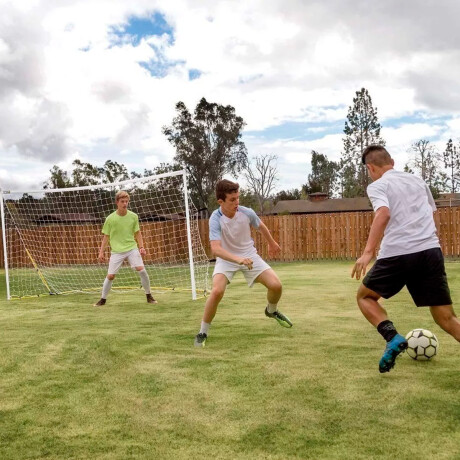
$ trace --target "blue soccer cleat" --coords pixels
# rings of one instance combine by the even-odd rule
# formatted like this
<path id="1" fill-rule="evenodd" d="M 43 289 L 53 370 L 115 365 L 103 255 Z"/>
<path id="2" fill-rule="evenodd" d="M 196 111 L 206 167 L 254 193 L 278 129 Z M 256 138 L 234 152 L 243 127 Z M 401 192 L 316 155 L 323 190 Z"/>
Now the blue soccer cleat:
<path id="1" fill-rule="evenodd" d="M 381 359 L 379 363 L 379 369 L 380 373 L 389 372 L 394 366 L 396 357 L 402 352 L 406 350 L 408 346 L 407 340 L 401 335 L 397 334 L 391 341 L 387 343 L 385 350 Z"/>

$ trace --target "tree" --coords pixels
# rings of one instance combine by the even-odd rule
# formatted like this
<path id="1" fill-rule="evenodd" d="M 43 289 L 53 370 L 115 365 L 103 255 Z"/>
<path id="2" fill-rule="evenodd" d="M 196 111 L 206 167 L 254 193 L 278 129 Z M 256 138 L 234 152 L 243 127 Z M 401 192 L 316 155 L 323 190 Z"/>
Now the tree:
<path id="1" fill-rule="evenodd" d="M 101 176 L 103 169 L 92 165 L 89 163 L 84 163 L 77 159 L 72 162 L 73 169 L 71 174 L 72 176 L 72 186 L 81 186 L 96 185 L 101 182 Z"/>
<path id="2" fill-rule="evenodd" d="M 385 145 L 385 141 L 380 135 L 381 126 L 378 120 L 377 113 L 377 109 L 373 107 L 371 98 L 367 89 L 363 88 L 356 92 L 356 96 L 353 100 L 353 105 L 349 107 L 346 121 L 344 131 L 346 137 L 343 140 L 343 146 L 342 159 L 340 164 L 341 168 L 341 179 L 342 197 L 348 197 L 365 196 L 367 187 L 370 181 L 366 167 L 362 164 L 361 157 L 366 147 L 371 144 L 376 144 Z"/>
<path id="3" fill-rule="evenodd" d="M 183 187 L 183 180 L 182 176 L 168 176 L 170 177 L 162 178 L 158 179 L 156 182 L 149 185 L 149 189 L 155 189 L 156 191 L 164 196 L 181 196 Z M 175 163 L 174 164 L 168 163 L 160 163 L 160 165 L 153 168 L 152 170 L 144 169 L 144 177 L 163 174 L 178 171 L 182 169 L 180 165 Z"/>
<path id="4" fill-rule="evenodd" d="M 209 103 L 203 97 L 198 104 L 192 116 L 183 102 L 177 102 L 176 107 L 177 116 L 173 120 L 171 126 L 164 126 L 162 130 L 168 140 L 176 148 L 175 162 L 186 165 L 197 183 L 190 182 L 193 197 L 197 200 L 201 197 L 209 208 L 210 203 L 217 182 L 226 174 L 236 175 L 247 166 L 247 153 L 245 145 L 241 140 L 242 130 L 245 124 L 242 117 L 236 115 L 233 107 L 229 105 L 225 106 L 215 103 Z"/>
<path id="5" fill-rule="evenodd" d="M 258 202 L 260 212 L 263 216 L 265 208 L 265 204 L 268 200 L 275 187 L 278 172 L 276 164 L 277 157 L 275 155 L 265 154 L 255 158 L 255 165 L 248 162 L 244 175 L 247 181 L 250 191 L 254 194 Z"/>
<path id="6" fill-rule="evenodd" d="M 129 179 L 129 174 L 127 169 L 125 165 L 115 162 L 111 160 L 107 160 L 104 164 L 103 169 L 102 167 L 103 181 L 105 183 L 109 183 L 123 181 Z"/>
<path id="7" fill-rule="evenodd" d="M 408 151 L 411 155 L 411 158 L 404 168 L 405 171 L 420 176 L 428 185 L 432 193 L 435 198 L 439 197 L 440 192 L 442 192 L 446 185 L 447 175 L 440 170 L 440 160 L 441 156 L 433 145 L 430 145 L 430 141 L 422 139 L 412 144 Z"/>
<path id="8" fill-rule="evenodd" d="M 277 193 L 274 197 L 274 203 L 279 202 L 277 201 L 296 200 L 302 199 L 306 197 L 304 197 L 301 189 L 292 189 L 290 190 L 283 190 Z"/>
<path id="9" fill-rule="evenodd" d="M 54 165 L 50 171 L 51 177 L 47 181 L 43 183 L 43 188 L 46 189 L 66 188 L 72 186 L 72 183 L 69 177 L 67 172 L 63 170 L 56 165 Z"/>
<path id="10" fill-rule="evenodd" d="M 329 161 L 326 156 L 317 152 L 312 149 L 311 156 L 312 154 L 311 164 L 312 172 L 308 176 L 308 181 L 304 188 L 307 194 L 318 192 L 326 193 L 329 197 L 333 194 L 338 177 L 338 173 L 340 168 L 340 164 L 333 161 Z"/>
<path id="11" fill-rule="evenodd" d="M 257 196 L 250 190 L 240 187 L 239 192 L 240 190 L 239 201 L 240 205 L 252 208 L 252 209 L 256 209 L 259 203 Z"/>
<path id="12" fill-rule="evenodd" d="M 444 166 L 448 169 L 447 182 L 449 185 L 451 193 L 455 193 L 459 190 L 460 174 L 460 142 L 458 146 L 453 145 L 452 138 L 447 143 L 445 151 L 443 153 Z"/>

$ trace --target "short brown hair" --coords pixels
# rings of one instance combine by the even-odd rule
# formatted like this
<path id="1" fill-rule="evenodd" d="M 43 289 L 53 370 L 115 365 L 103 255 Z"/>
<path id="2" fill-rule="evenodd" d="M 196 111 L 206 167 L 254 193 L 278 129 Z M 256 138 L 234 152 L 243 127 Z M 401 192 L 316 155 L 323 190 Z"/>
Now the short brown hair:
<path id="1" fill-rule="evenodd" d="M 216 185 L 216 196 L 217 200 L 222 199 L 224 202 L 226 198 L 226 195 L 231 193 L 238 192 L 239 188 L 239 184 L 226 179 L 225 179 L 218 181 Z"/>
<path id="2" fill-rule="evenodd" d="M 362 164 L 372 164 L 376 166 L 380 167 L 391 164 L 391 157 L 387 150 L 381 145 L 373 144 L 367 147 L 364 151 L 362 155 Z"/>
<path id="3" fill-rule="evenodd" d="M 121 190 L 117 192 L 115 198 L 117 203 L 120 199 L 126 198 L 130 198 L 128 193 L 125 191 Z"/>

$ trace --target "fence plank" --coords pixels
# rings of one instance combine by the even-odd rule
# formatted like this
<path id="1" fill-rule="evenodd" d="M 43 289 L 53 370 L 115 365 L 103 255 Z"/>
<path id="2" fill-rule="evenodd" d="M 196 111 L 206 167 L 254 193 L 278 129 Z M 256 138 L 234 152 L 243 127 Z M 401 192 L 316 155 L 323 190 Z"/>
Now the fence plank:
<path id="1" fill-rule="evenodd" d="M 366 243 L 373 217 L 373 212 L 350 212 L 343 213 L 271 216 L 263 216 L 263 221 L 281 247 L 281 254 L 272 258 L 268 253 L 268 247 L 259 231 L 253 233 L 254 241 L 257 249 L 264 259 L 285 261 L 323 259 L 353 259 L 359 257 Z M 95 225 L 71 226 L 56 225 L 54 226 L 38 227 L 32 230 L 23 231 L 22 240 L 14 229 L 8 229 L 8 253 L 14 255 L 11 264 L 20 267 L 31 267 L 31 263 L 24 249 L 25 244 L 39 265 L 49 265 L 57 262 L 61 264 L 89 264 L 96 263 L 97 252 L 102 238 L 100 226 Z M 181 222 L 147 222 L 141 224 L 147 247 L 147 261 L 160 263 L 169 258 L 177 258 L 187 244 L 185 225 Z M 460 207 L 441 208 L 434 214 L 434 218 L 443 252 L 446 257 L 460 257 Z M 197 223 L 202 243 L 208 257 L 212 256 L 210 249 L 208 219 L 200 219 Z M 0 268 L 4 268 L 2 240 L 0 235 Z M 40 243 L 40 252 L 32 243 L 38 239 Z"/>

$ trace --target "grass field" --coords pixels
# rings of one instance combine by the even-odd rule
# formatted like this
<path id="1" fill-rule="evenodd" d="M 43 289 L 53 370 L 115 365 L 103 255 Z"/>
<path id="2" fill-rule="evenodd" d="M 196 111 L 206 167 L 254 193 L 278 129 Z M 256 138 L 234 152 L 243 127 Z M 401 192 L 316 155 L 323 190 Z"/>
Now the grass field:
<path id="1" fill-rule="evenodd" d="M 440 342 L 439 354 L 430 362 L 416 362 L 403 354 L 390 373 L 380 375 L 377 366 L 385 342 L 358 312 L 354 296 L 359 283 L 349 278 L 352 262 L 317 262 L 274 265 L 285 287 L 280 309 L 291 317 L 295 327 L 286 330 L 264 316 L 265 294 L 260 285 L 249 291 L 240 275 L 229 287 L 211 329 L 206 349 L 195 349 L 192 343 L 202 316 L 203 300 L 193 302 L 183 293 L 158 294 L 159 305 L 147 306 L 142 291 L 111 295 L 107 305 L 99 310 L 91 306 L 99 295 L 54 296 L 10 302 L 5 299 L 4 273 L 0 273 L 0 459 L 9 459 L 309 459 L 460 459 L 460 346 L 433 323 L 428 310 L 413 308 L 406 290 L 384 304 L 401 334 L 420 326 L 435 332 Z M 460 263 L 446 264 L 454 301 L 460 302 Z"/>

